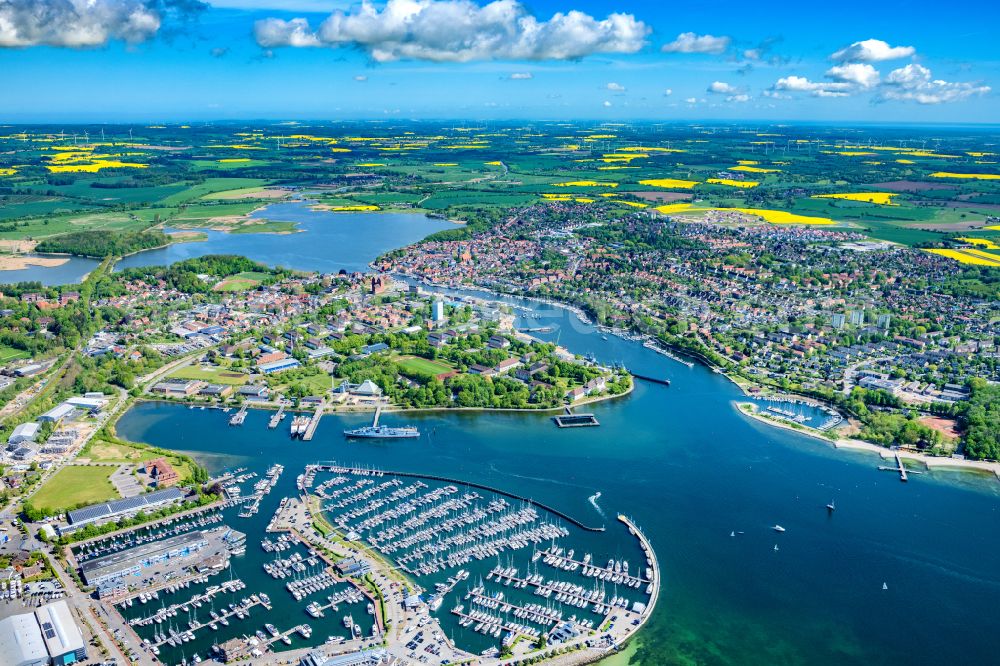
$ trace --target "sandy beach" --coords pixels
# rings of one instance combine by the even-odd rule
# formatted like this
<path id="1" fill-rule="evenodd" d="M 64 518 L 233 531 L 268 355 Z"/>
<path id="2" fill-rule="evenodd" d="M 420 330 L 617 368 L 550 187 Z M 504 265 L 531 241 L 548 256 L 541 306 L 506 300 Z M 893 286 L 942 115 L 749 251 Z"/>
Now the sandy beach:
<path id="1" fill-rule="evenodd" d="M 59 266 L 66 263 L 70 260 L 69 257 L 55 257 L 31 255 L 0 255 L 0 271 L 6 271 L 19 270 L 34 266 L 37 267 L 52 267 Z"/>

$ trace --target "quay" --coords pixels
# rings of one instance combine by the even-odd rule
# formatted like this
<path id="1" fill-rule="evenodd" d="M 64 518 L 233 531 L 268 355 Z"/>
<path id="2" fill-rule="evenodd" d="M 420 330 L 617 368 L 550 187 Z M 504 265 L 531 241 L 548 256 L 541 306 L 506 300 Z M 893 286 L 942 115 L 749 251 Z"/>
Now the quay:
<path id="1" fill-rule="evenodd" d="M 595 527 L 589 526 L 559 510 L 529 498 L 483 484 L 440 476 L 413 472 L 401 472 L 365 469 L 340 466 L 333 464 L 318 464 L 313 467 L 318 471 L 337 473 L 344 472 L 362 476 L 385 475 L 425 479 L 484 490 L 503 496 L 530 504 L 540 508 L 565 520 L 571 524 L 585 531 L 594 532 L 605 532 L 605 526 Z"/>
<path id="2" fill-rule="evenodd" d="M 311 440 L 313 437 L 321 419 L 323 410 L 323 405 L 318 405 L 306 428 L 301 437 L 302 440 L 307 441 Z"/>
<path id="3" fill-rule="evenodd" d="M 595 415 L 591 413 L 574 414 L 571 407 L 567 406 L 565 409 L 566 414 L 551 417 L 555 424 L 560 428 L 587 427 L 595 427 L 600 425 Z"/>
<path id="4" fill-rule="evenodd" d="M 268 429 L 276 429 L 279 424 L 284 418 L 284 405 L 280 405 L 279 409 L 270 419 L 268 425 Z"/>

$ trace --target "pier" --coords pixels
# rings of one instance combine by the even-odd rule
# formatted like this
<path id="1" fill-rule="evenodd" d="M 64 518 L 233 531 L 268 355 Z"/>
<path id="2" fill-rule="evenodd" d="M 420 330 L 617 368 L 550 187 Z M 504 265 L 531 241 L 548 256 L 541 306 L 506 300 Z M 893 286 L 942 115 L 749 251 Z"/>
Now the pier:
<path id="1" fill-rule="evenodd" d="M 321 419 L 323 410 L 323 405 L 318 405 L 313 415 L 301 436 L 302 440 L 307 441 L 311 440 L 313 437 Z"/>
<path id="2" fill-rule="evenodd" d="M 164 638 L 156 642 L 150 642 L 151 646 L 158 648 L 166 644 L 178 645 L 183 643 L 185 635 L 189 636 L 188 640 L 192 639 L 195 633 L 224 619 L 229 620 L 228 618 L 249 615 L 249 610 L 258 605 L 269 606 L 255 595 L 250 600 L 236 605 L 235 609 L 222 613 L 206 622 L 202 622 L 195 620 L 189 621 L 189 629 L 180 631 L 171 630 L 169 635 L 160 634 Z"/>
<path id="3" fill-rule="evenodd" d="M 365 476 L 378 476 L 385 475 L 425 479 L 480 489 L 536 506 L 565 520 L 578 528 L 591 532 L 605 532 L 605 527 L 595 527 L 589 526 L 561 511 L 526 497 L 483 484 L 440 476 L 410 472 L 379 471 L 366 469 L 343 467 L 331 464 L 325 465 L 321 464 L 315 466 L 317 470 L 335 473 L 342 472 Z"/>
<path id="4" fill-rule="evenodd" d="M 245 404 L 241 406 L 240 410 L 229 419 L 229 426 L 239 426 L 243 424 L 245 420 L 247 413 L 247 407 Z"/>
<path id="5" fill-rule="evenodd" d="M 898 452 L 894 452 L 895 466 L 879 466 L 879 471 L 891 471 L 899 474 L 901 482 L 908 482 L 908 473 L 915 474 L 919 474 L 922 472 L 916 471 L 907 471 Z"/>
<path id="6" fill-rule="evenodd" d="M 187 611 L 189 607 L 200 607 L 203 603 L 210 602 L 216 595 L 243 590 L 246 586 L 239 578 L 231 581 L 225 581 L 221 585 L 209 587 L 206 591 L 183 602 L 179 602 L 159 609 L 149 617 L 129 619 L 129 624 L 133 626 L 146 626 L 153 623 L 162 623 L 166 618 L 175 616 L 177 611 L 182 610 Z M 141 595 L 137 594 L 116 603 L 120 606 L 127 605 L 128 601 L 139 597 Z"/>
<path id="7" fill-rule="evenodd" d="M 276 429 L 279 424 L 284 417 L 284 405 L 281 405 L 278 410 L 271 418 L 268 424 L 268 429 Z"/>
<path id="8" fill-rule="evenodd" d="M 494 617 L 484 612 L 473 611 L 472 614 L 464 612 L 463 608 L 460 606 L 452 609 L 451 613 L 463 619 L 467 627 L 473 623 L 477 623 L 479 633 L 486 633 L 491 631 L 495 628 L 517 635 L 524 635 L 530 638 L 535 638 L 536 634 L 528 632 L 526 627 L 504 621 Z"/>

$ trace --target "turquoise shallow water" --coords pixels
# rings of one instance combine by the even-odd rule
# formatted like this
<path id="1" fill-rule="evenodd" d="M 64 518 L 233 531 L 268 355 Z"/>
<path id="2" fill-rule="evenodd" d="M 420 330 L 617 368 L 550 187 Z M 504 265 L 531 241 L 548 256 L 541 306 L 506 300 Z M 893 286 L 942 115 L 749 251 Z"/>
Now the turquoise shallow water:
<path id="1" fill-rule="evenodd" d="M 366 417 L 324 417 L 313 442 L 289 444 L 285 430 L 267 431 L 265 414 L 252 412 L 243 428 L 229 428 L 221 412 L 150 403 L 134 407 L 118 425 L 122 436 L 192 453 L 214 470 L 238 464 L 262 470 L 274 461 L 284 463 L 287 473 L 258 518 L 263 525 L 281 494 L 294 492 L 294 477 L 308 461 L 329 460 L 445 475 L 486 483 L 545 502 L 586 522 L 612 522 L 615 512 L 631 514 L 650 537 L 662 566 L 663 594 L 639 652 L 645 663 L 763 664 L 992 663 L 1000 643 L 993 624 L 1000 595 L 1000 483 L 954 472 L 915 476 L 905 485 L 892 474 L 878 472 L 875 456 L 833 450 L 824 443 L 749 420 L 732 407 L 741 394 L 725 378 L 697 366 L 690 369 L 615 336 L 606 340 L 562 309 L 540 306 L 525 325 L 553 325 L 553 332 L 542 336 L 607 362 L 621 362 L 637 372 L 671 377 L 670 388 L 640 382 L 631 397 L 592 406 L 601 428 L 560 431 L 545 416 L 530 414 L 458 413 L 388 415 L 384 422 L 417 424 L 425 434 L 418 442 L 345 441 L 339 431 Z M 599 490 L 602 517 L 587 500 Z M 831 517 L 824 507 L 833 498 L 838 508 Z M 788 530 L 779 536 L 769 528 L 777 522 Z M 254 521 L 235 522 L 242 530 Z"/>

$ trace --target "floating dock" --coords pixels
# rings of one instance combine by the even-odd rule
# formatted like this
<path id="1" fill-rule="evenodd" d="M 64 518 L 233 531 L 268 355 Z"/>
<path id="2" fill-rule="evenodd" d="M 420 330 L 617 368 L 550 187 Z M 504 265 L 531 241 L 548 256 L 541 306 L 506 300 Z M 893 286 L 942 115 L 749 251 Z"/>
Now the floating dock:
<path id="1" fill-rule="evenodd" d="M 589 413 L 579 414 L 574 414 L 570 407 L 566 407 L 564 415 L 555 416 L 551 418 L 559 428 L 588 427 L 595 427 L 600 425 L 594 414 Z"/>

